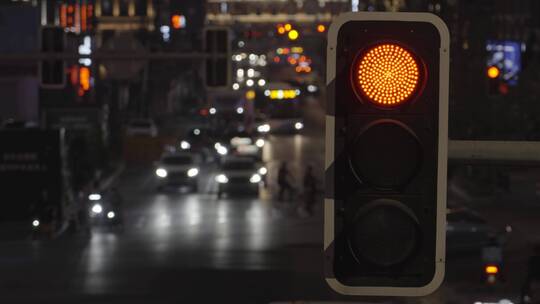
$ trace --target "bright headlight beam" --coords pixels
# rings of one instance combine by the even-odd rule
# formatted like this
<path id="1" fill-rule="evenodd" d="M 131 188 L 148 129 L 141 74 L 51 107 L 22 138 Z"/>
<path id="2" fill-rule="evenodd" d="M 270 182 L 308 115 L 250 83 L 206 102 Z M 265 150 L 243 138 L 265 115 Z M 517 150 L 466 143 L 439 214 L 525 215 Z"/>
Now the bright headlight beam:
<path id="1" fill-rule="evenodd" d="M 96 204 L 94 205 L 93 205 L 92 209 L 91 209 L 93 213 L 100 214 L 103 210 L 102 206 L 100 204 Z"/>
<path id="2" fill-rule="evenodd" d="M 159 169 L 156 169 L 155 173 L 158 177 L 163 178 L 167 177 L 168 174 L 166 170 L 162 168 L 157 168 Z"/>
<path id="3" fill-rule="evenodd" d="M 187 171 L 188 178 L 189 177 L 193 177 L 197 176 L 199 172 L 198 168 L 192 168 Z"/>
<path id="4" fill-rule="evenodd" d="M 258 174 L 253 174 L 250 178 L 250 183 L 259 183 L 261 180 L 261 176 Z"/>
<path id="5" fill-rule="evenodd" d="M 91 201 L 96 201 L 101 200 L 101 195 L 98 193 L 93 193 L 89 195 L 88 198 Z"/>
<path id="6" fill-rule="evenodd" d="M 185 141 L 181 141 L 180 146 L 182 150 L 186 150 L 191 148 L 191 146 L 189 142 Z"/>
<path id="7" fill-rule="evenodd" d="M 223 174 L 218 174 L 220 175 L 217 175 L 215 179 L 216 181 L 216 182 L 224 184 L 222 183 L 228 183 L 228 179 L 227 176 Z"/>

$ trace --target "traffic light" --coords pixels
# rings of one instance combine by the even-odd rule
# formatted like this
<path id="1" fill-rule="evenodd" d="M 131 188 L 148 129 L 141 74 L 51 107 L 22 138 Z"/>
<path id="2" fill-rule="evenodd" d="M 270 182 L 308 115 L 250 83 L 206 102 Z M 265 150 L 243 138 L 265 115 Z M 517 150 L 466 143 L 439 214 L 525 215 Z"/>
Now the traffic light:
<path id="1" fill-rule="evenodd" d="M 66 72 L 64 59 L 46 59 L 39 62 L 39 72 L 40 83 L 43 88 L 64 88 L 66 81 Z M 62 27 L 52 26 L 43 26 L 41 29 L 41 52 L 48 53 L 61 53 L 65 51 L 66 41 L 64 29 Z"/>
<path id="2" fill-rule="evenodd" d="M 229 31 L 227 28 L 207 28 L 205 30 L 204 49 L 207 55 L 211 55 L 205 59 L 205 82 L 207 87 L 228 87 L 230 82 L 230 54 Z"/>
<path id="3" fill-rule="evenodd" d="M 447 26 L 437 16 L 426 13 L 362 13 L 344 13 L 333 22 L 328 32 L 327 69 L 328 100 L 326 122 L 326 182 L 324 236 L 325 274 L 327 282 L 335 292 L 347 295 L 413 296 L 427 295 L 439 287 L 444 277 L 445 249 L 448 95 L 449 37 Z"/>

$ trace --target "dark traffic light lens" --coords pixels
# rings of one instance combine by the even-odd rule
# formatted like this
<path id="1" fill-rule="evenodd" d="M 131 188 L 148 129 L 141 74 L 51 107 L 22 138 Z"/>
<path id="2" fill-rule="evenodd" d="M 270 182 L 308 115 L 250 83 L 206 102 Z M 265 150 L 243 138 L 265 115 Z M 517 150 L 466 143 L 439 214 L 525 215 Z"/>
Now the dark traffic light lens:
<path id="1" fill-rule="evenodd" d="M 376 265 L 388 267 L 396 265 L 403 262 L 413 254 L 419 241 L 419 235 L 418 222 L 411 211 L 403 204 L 397 201 L 386 199 L 379 199 L 372 202 L 358 212 L 353 225 L 349 239 L 349 243 L 352 251 L 358 261 L 363 260 Z"/>
<path id="2" fill-rule="evenodd" d="M 353 171 L 360 181 L 380 189 L 395 189 L 408 183 L 416 174 L 421 162 L 421 147 L 416 136 L 407 128 L 402 124 L 396 121 L 390 120 L 382 120 L 373 124 L 360 134 L 350 150 L 349 155 Z"/>
<path id="3" fill-rule="evenodd" d="M 420 66 L 410 52 L 402 47 L 395 44 L 388 43 L 375 46 L 360 55 L 355 64 L 353 76 L 353 82 L 358 93 L 369 101 L 379 106 L 388 107 L 398 106 L 410 99 L 413 94 L 417 91 L 421 80 Z"/>

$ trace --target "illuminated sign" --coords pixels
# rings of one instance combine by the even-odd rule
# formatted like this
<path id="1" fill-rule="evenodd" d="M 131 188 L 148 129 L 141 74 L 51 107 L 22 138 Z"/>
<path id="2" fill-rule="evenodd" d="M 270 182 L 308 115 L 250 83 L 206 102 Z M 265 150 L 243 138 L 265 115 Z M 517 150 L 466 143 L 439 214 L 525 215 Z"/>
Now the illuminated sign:
<path id="1" fill-rule="evenodd" d="M 502 80 L 503 80 L 510 85 L 516 85 L 517 83 L 519 74 L 521 70 L 521 59 L 522 43 L 517 41 L 505 40 L 492 40 L 487 42 L 486 49 L 488 53 L 487 60 L 487 67 L 497 67 L 500 71 Z"/>

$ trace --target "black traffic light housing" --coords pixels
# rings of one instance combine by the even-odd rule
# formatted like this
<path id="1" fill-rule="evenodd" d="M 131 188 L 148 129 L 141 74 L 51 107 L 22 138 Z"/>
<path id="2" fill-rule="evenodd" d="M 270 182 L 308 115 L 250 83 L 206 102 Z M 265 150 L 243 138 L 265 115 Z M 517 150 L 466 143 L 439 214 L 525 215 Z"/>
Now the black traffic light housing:
<path id="1" fill-rule="evenodd" d="M 59 88 L 64 88 L 66 83 L 66 74 L 65 61 L 62 59 L 46 59 L 39 62 L 39 75 L 41 87 L 50 89 Z M 61 53 L 65 52 L 66 46 L 66 35 L 64 29 L 58 26 L 42 26 L 40 34 L 40 48 L 42 53 Z"/>
<path id="2" fill-rule="evenodd" d="M 331 26 L 328 34 L 327 69 L 328 98 L 326 124 L 326 185 L 324 247 L 326 280 L 332 289 L 344 295 L 416 296 L 432 293 L 440 285 L 444 277 L 445 253 L 448 95 L 449 35 L 446 25 L 435 15 L 424 13 L 346 13 L 337 18 Z"/>

